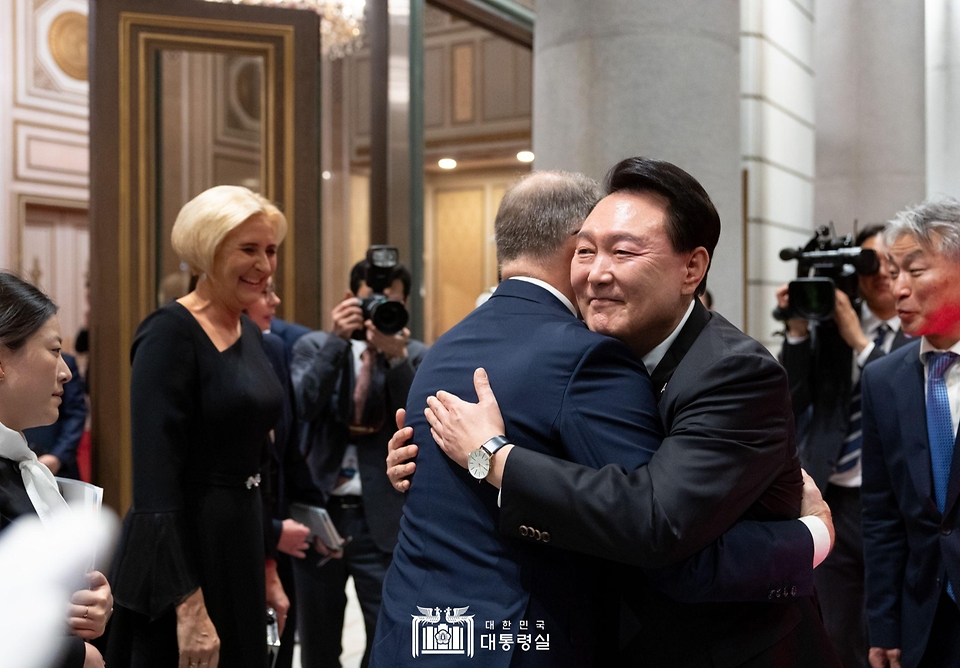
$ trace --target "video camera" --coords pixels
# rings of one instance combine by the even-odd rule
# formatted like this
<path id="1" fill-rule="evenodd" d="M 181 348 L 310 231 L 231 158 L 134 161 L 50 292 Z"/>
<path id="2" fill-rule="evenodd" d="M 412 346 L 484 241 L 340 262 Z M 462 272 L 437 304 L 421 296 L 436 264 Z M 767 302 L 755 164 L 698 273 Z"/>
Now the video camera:
<path id="1" fill-rule="evenodd" d="M 371 320 L 376 328 L 385 334 L 392 335 L 402 331 L 409 321 L 409 315 L 403 303 L 388 299 L 383 292 L 395 281 L 395 270 L 399 263 L 399 252 L 396 247 L 383 245 L 373 245 L 367 250 L 366 258 L 368 265 L 367 273 L 363 280 L 373 293 L 360 301 L 364 320 Z M 358 337 L 361 341 L 365 336 L 361 330 Z"/>
<path id="2" fill-rule="evenodd" d="M 855 309 L 859 309 L 858 275 L 868 276 L 879 272 L 880 262 L 875 251 L 855 246 L 853 236 L 837 237 L 831 226 L 820 226 L 810 241 L 800 249 L 787 248 L 780 251 L 780 258 L 785 261 L 798 260 L 797 279 L 789 283 L 789 308 L 775 308 L 773 315 L 775 319 L 782 321 L 794 318 L 821 321 L 833 319 L 835 311 L 835 289 L 839 288 L 849 297 Z"/>

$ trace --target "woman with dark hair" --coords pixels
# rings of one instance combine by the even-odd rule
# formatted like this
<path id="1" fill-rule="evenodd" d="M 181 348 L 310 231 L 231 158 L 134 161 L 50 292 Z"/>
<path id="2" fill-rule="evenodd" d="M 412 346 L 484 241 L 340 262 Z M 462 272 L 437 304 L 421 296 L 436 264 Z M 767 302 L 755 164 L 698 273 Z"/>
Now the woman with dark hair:
<path id="1" fill-rule="evenodd" d="M 34 515 L 47 523 L 56 513 L 69 512 L 52 474 L 29 448 L 22 432 L 28 428 L 51 424 L 57 420 L 64 385 L 71 380 L 71 373 L 61 356 L 61 334 L 55 304 L 38 289 L 12 274 L 0 272 L 0 532 L 19 517 Z M 72 636 L 61 666 L 65 668 L 103 668 L 103 660 L 98 650 L 84 640 L 97 638 L 102 634 L 112 607 L 112 596 L 105 577 L 99 571 L 88 574 L 91 589 L 74 593 L 69 613 L 69 625 Z"/>
<path id="2" fill-rule="evenodd" d="M 276 268 L 277 249 L 287 229 L 284 215 L 263 197 L 239 186 L 217 186 L 202 193 L 182 207 L 172 230 L 172 246 L 198 279 L 194 291 L 155 311 L 140 324 L 133 345 L 131 383 L 131 440 L 133 475 L 133 504 L 125 520 L 113 574 L 117 607 L 107 651 L 108 664 L 125 668 L 263 668 L 266 662 L 266 606 L 274 607 L 282 633 L 289 603 L 277 575 L 276 561 L 265 554 L 260 470 L 268 453 L 269 436 L 282 410 L 283 390 L 263 351 L 261 330 L 242 312 L 260 298 Z"/>

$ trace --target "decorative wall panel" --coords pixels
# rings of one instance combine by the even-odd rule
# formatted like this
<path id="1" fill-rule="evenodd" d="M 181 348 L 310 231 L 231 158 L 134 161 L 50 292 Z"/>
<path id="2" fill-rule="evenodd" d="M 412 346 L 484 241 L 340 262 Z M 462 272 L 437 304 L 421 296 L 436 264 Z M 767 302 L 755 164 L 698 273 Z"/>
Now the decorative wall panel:
<path id="1" fill-rule="evenodd" d="M 44 110 L 84 118 L 88 117 L 87 44 L 87 27 L 88 3 L 84 0 L 14 0 L 15 80 L 15 103 L 20 106 Z"/>
<path id="2" fill-rule="evenodd" d="M 89 181 L 88 174 L 89 157 L 88 136 L 83 133 L 67 131 L 46 126 L 36 126 L 21 122 L 14 122 L 15 146 L 15 178 L 24 181 L 33 181 L 60 185 L 86 187 Z"/>

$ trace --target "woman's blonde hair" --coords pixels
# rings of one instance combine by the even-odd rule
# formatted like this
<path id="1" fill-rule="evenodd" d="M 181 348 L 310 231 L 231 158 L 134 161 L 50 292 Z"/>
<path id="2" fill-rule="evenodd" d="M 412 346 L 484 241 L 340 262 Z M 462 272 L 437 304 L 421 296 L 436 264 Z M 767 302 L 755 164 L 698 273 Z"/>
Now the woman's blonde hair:
<path id="1" fill-rule="evenodd" d="M 199 194 L 182 207 L 174 224 L 171 237 L 172 246 L 182 261 L 186 263 L 194 274 L 211 272 L 216 251 L 228 233 L 254 215 L 262 215 L 275 230 L 277 245 L 284 239 L 287 229 L 287 221 L 278 208 L 264 197 L 242 186 L 223 185 L 211 188 Z"/>

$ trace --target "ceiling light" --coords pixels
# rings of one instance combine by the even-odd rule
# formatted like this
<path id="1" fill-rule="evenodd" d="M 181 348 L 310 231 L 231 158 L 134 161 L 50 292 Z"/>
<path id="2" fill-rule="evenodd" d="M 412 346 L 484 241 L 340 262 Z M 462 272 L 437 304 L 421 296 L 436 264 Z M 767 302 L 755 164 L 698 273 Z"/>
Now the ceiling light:
<path id="1" fill-rule="evenodd" d="M 438 165 L 441 169 L 450 170 L 456 168 L 457 164 L 456 160 L 449 158 L 443 158 L 438 161 Z"/>
<path id="2" fill-rule="evenodd" d="M 524 150 L 517 153 L 517 158 L 520 162 L 529 163 L 533 162 L 535 158 L 534 153 L 528 150 Z"/>

